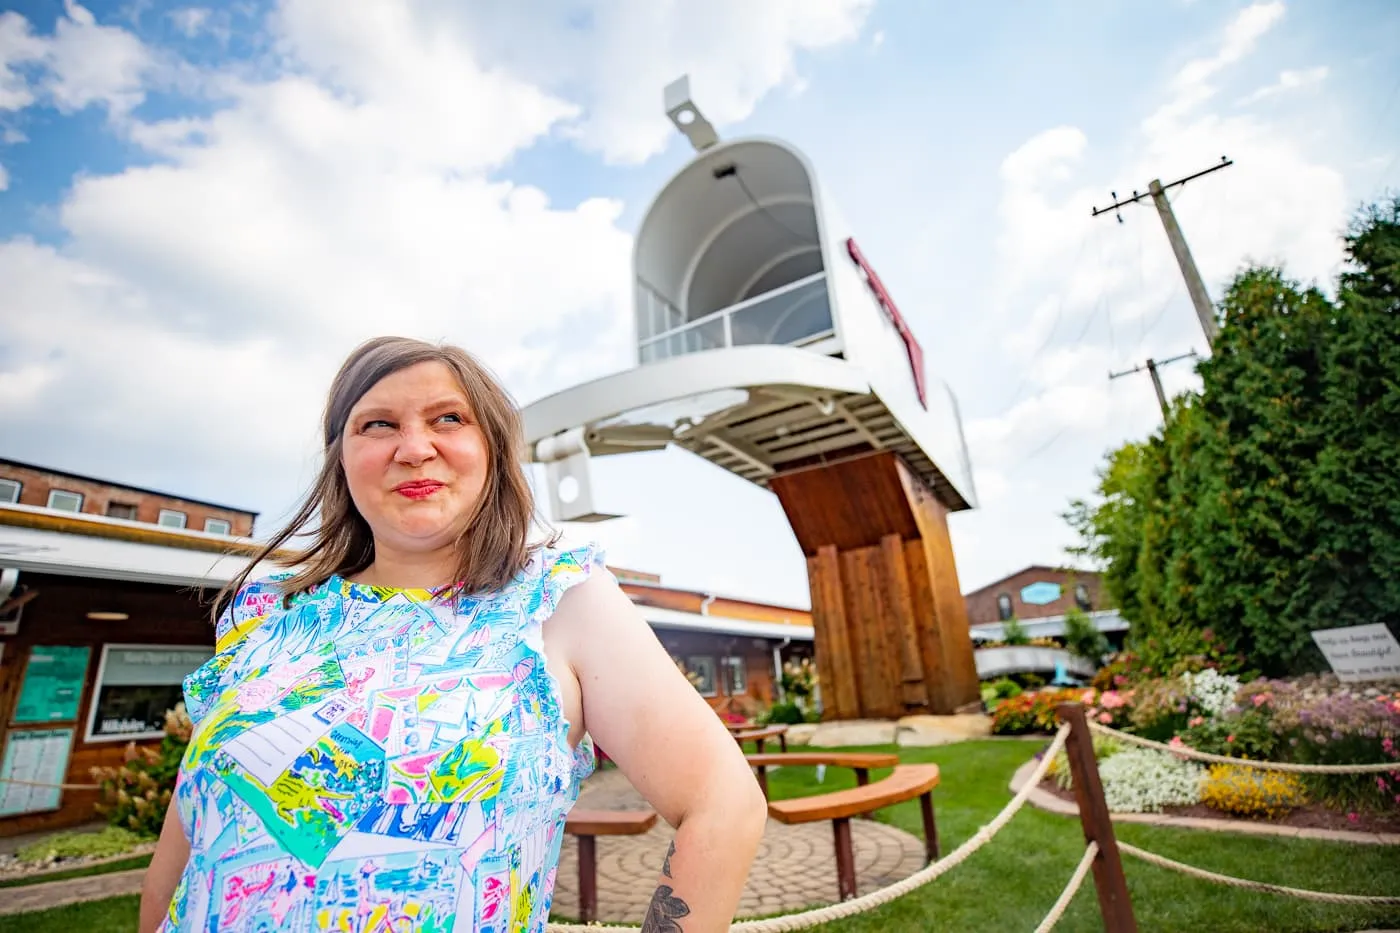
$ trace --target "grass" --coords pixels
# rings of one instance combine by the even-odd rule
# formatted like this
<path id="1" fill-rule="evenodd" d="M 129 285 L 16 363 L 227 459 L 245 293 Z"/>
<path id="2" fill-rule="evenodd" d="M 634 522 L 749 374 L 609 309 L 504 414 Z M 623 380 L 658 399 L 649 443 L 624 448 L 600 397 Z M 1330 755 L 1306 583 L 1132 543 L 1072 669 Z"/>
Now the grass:
<path id="1" fill-rule="evenodd" d="M 996 838 L 972 858 L 932 884 L 875 911 L 818 928 L 823 933 L 884 933 L 888 931 L 1032 931 L 1056 899 L 1082 853 L 1083 838 L 1077 821 L 1026 806 Z M 1400 855 L 1394 847 L 1350 845 L 1306 840 L 1211 833 L 1138 825 L 1117 825 L 1120 838 L 1173 859 L 1231 875 L 1323 891 L 1364 894 L 1395 893 L 1400 886 Z M 1400 925 L 1400 908 L 1341 907 L 1253 893 L 1192 880 L 1127 858 L 1125 868 L 1139 928 L 1159 933 L 1175 931 L 1320 933 Z M 946 853 L 962 843 L 1007 803 L 1010 775 L 1038 749 L 1033 742 L 984 741 L 922 749 L 897 749 L 906 762 L 936 762 L 943 768 L 944 784 L 935 795 L 941 842 Z M 5 933 L 69 933 L 73 930 L 128 931 L 136 928 L 137 898 L 123 897 L 3 918 Z M 770 770 L 770 791 L 775 798 L 809 795 L 853 785 L 853 774 L 843 769 L 827 769 L 823 784 L 816 784 L 814 768 Z M 1087 881 L 1056 929 L 1057 933 L 1099 933 L 1102 929 L 1091 881 Z M 922 829 L 916 801 L 880 812 L 879 818 L 919 836 Z M 891 751 L 891 746 L 844 750 Z"/>
<path id="2" fill-rule="evenodd" d="M 895 930 L 1033 931 L 1054 902 L 1084 850 L 1079 821 L 1026 806 L 983 850 L 939 880 L 875 911 L 814 929 L 827 933 L 872 933 Z M 1188 864 L 1244 878 L 1337 893 L 1394 894 L 1400 887 L 1400 853 L 1394 848 L 1119 824 L 1114 827 L 1122 840 Z M 1293 931 L 1318 933 L 1400 925 L 1400 908 L 1341 907 L 1248 892 L 1194 880 L 1127 858 L 1124 866 L 1139 928 L 1156 931 Z M 899 751 L 904 762 L 938 762 L 944 781 L 935 798 L 941 843 L 945 854 L 963 842 L 1007 804 L 1009 777 L 1039 747 L 1030 742 L 970 742 L 924 749 L 883 746 L 842 751 Z M 792 768 L 769 773 L 770 794 L 776 798 L 808 795 L 854 785 L 853 775 L 844 769 L 828 769 L 823 784 L 816 784 L 814 769 Z M 1057 933 L 1099 933 L 1103 928 L 1090 878 L 1056 929 Z M 916 801 L 880 812 L 879 819 L 921 836 L 921 822 Z"/>

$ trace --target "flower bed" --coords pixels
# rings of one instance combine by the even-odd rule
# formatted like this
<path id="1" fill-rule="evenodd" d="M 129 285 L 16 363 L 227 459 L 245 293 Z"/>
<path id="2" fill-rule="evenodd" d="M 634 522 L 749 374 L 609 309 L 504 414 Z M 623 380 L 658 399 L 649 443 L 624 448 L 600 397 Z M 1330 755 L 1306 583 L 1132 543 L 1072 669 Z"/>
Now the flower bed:
<path id="1" fill-rule="evenodd" d="M 1243 765 L 1204 765 L 1173 754 L 1111 741 L 1095 741 L 1106 798 L 1113 812 L 1157 812 L 1272 821 L 1288 825 L 1388 832 L 1400 832 L 1400 683 L 1342 684 L 1334 675 L 1311 675 L 1293 680 L 1242 679 L 1214 668 L 1198 666 L 1160 678 L 1119 658 L 1093 688 L 1025 693 L 1002 701 L 994 710 L 993 731 L 999 734 L 1047 733 L 1055 728 L 1055 707 L 1066 702 L 1082 702 L 1092 722 L 1174 746 L 1235 758 L 1323 765 L 1356 765 L 1395 761 L 1393 772 L 1357 774 L 1297 774 L 1262 771 Z M 1058 795 L 1072 798 L 1063 759 L 1054 763 L 1045 784 Z"/>

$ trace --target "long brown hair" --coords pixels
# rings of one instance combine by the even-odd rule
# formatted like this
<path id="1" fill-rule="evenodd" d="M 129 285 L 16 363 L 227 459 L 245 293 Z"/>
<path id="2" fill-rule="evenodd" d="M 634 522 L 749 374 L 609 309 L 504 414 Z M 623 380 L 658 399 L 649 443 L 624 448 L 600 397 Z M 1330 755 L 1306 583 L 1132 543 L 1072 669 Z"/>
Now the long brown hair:
<path id="1" fill-rule="evenodd" d="M 351 409 L 371 388 L 387 376 L 420 363 L 439 362 L 453 372 L 483 432 L 489 453 L 488 472 L 482 494 L 458 543 L 460 556 L 454 580 L 458 596 L 501 589 L 525 566 L 531 550 L 527 539 L 535 513 L 533 495 L 525 476 L 523 427 L 515 403 L 491 373 L 464 349 L 400 337 L 380 337 L 364 342 L 350 354 L 333 380 L 323 418 L 324 460 L 317 480 L 291 521 L 269 540 L 216 599 L 212 612 L 215 621 L 244 585 L 256 564 L 267 559 L 284 566 L 302 566 L 298 572 L 279 586 L 285 601 L 322 583 L 334 575 L 351 576 L 372 564 L 375 554 L 372 530 L 352 502 L 342 462 L 343 434 Z M 278 552 L 294 536 L 310 536 L 311 542 L 304 548 Z"/>

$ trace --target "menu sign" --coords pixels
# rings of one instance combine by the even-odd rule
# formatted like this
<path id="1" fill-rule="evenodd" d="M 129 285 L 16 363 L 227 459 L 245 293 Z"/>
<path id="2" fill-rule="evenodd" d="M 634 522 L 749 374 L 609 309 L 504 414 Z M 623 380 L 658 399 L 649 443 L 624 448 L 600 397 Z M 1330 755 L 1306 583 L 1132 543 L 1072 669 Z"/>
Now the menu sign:
<path id="1" fill-rule="evenodd" d="M 13 730 L 8 733 L 3 760 L 0 764 L 0 816 L 56 810 L 60 805 L 61 789 L 57 785 L 63 782 L 67 770 L 74 730 L 66 728 L 47 730 Z"/>
<path id="2" fill-rule="evenodd" d="M 90 652 L 87 646 L 36 646 L 31 647 L 13 721 L 19 723 L 73 721 L 77 718 Z"/>
<path id="3" fill-rule="evenodd" d="M 1351 682 L 1400 678 L 1400 644 L 1383 622 L 1364 625 L 1316 631 L 1310 633 L 1340 681 Z"/>

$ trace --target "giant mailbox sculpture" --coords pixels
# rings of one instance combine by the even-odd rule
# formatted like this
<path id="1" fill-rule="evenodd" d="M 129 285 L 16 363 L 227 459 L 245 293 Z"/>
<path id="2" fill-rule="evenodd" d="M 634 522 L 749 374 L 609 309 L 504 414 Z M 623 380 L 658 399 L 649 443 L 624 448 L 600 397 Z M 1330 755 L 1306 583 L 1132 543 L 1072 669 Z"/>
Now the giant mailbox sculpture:
<path id="1" fill-rule="evenodd" d="M 948 512 L 974 507 L 975 493 L 955 399 L 946 385 L 926 375 L 921 347 L 801 152 L 777 139 L 753 138 L 722 142 L 692 102 L 684 78 L 666 89 L 667 111 L 699 151 L 660 191 L 644 216 L 634 246 L 637 366 L 536 401 L 523 412 L 531 458 L 545 464 L 549 497 L 556 519 L 586 521 L 611 517 L 597 510 L 588 479 L 588 457 L 679 446 L 777 495 L 807 559 L 824 714 L 829 720 L 952 712 L 979 700 L 973 652 L 947 525 Z"/>

